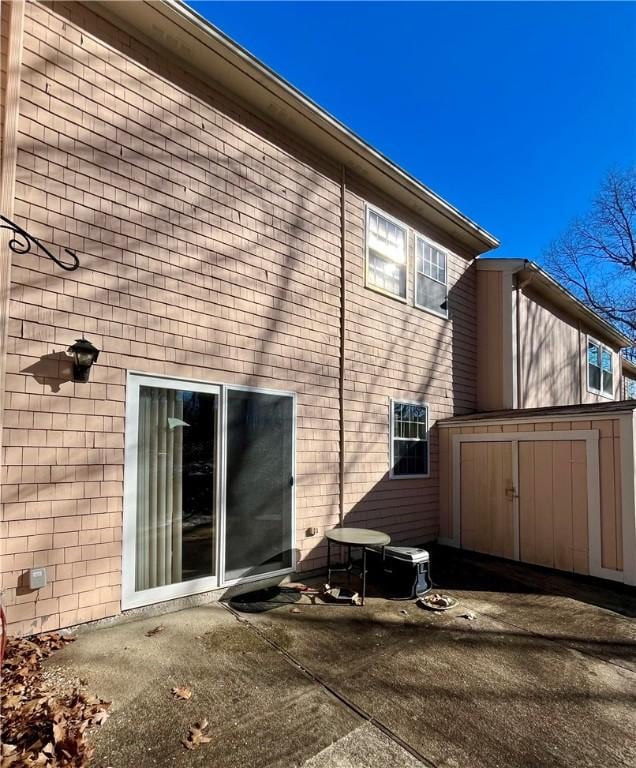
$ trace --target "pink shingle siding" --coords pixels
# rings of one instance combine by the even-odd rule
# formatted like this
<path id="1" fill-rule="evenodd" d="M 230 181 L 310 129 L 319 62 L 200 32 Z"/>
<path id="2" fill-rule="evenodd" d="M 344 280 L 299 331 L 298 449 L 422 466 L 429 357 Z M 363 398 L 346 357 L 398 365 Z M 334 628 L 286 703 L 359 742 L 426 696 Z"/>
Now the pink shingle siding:
<path id="1" fill-rule="evenodd" d="M 222 383 L 249 384 L 298 393 L 296 538 L 300 571 L 324 565 L 323 531 L 338 522 L 340 314 L 340 170 L 281 130 L 264 122 L 78 4 L 26 4 L 15 219 L 46 243 L 77 250 L 82 267 L 68 274 L 36 252 L 14 257 L 4 430 L 2 582 L 12 631 L 31 632 L 102 618 L 120 612 L 126 374 L 128 370 Z M 475 409 L 475 277 L 462 256 L 451 256 L 451 320 L 446 321 L 364 289 L 364 200 L 372 200 L 426 235 L 444 238 L 350 177 L 346 199 L 346 251 L 347 271 L 345 515 L 348 523 L 384 528 L 398 541 L 424 541 L 436 536 L 438 524 L 438 457 L 436 431 L 432 432 L 431 479 L 389 481 L 388 397 L 429 401 L 431 421 Z M 102 352 L 87 384 L 70 383 L 62 351 L 84 332 Z M 49 585 L 38 593 L 24 589 L 23 572 L 34 565 L 48 566 Z M 412 302 L 412 231 L 407 292 Z M 319 535 L 306 537 L 307 528 L 316 526 Z"/>
<path id="2" fill-rule="evenodd" d="M 475 410 L 476 390 L 474 271 L 468 269 L 468 262 L 459 256 L 449 255 L 449 320 L 442 319 L 413 306 L 413 276 L 414 230 L 452 247 L 439 233 L 395 207 L 363 185 L 353 184 L 348 192 L 346 212 L 347 217 L 346 398 L 345 420 L 346 428 L 345 511 L 347 523 L 379 528 L 391 534 L 394 541 L 423 542 L 437 536 L 439 508 L 437 431 L 431 430 L 431 477 L 426 479 L 389 479 L 389 398 L 429 402 L 431 424 L 454 413 L 466 413 Z M 409 225 L 407 285 L 407 304 L 365 288 L 364 201 L 368 201 Z"/>

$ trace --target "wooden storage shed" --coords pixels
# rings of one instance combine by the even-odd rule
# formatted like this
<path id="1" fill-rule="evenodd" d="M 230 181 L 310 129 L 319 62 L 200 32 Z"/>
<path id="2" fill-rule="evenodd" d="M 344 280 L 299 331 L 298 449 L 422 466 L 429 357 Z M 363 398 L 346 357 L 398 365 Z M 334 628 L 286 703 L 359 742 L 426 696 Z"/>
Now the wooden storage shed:
<path id="1" fill-rule="evenodd" d="M 440 453 L 440 543 L 524 562 L 615 580 L 636 586 L 635 437 L 635 401 L 502 411 L 456 417 L 438 422 Z"/>

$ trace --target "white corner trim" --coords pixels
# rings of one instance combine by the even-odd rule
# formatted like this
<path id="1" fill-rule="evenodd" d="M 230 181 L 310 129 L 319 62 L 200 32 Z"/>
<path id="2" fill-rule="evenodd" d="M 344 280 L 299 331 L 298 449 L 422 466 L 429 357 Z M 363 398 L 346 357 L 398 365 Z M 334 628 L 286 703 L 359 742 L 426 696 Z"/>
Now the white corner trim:
<path id="1" fill-rule="evenodd" d="M 512 298 L 511 311 L 511 338 L 510 340 L 511 350 L 512 402 L 511 408 L 516 409 L 522 407 L 519 402 L 520 354 L 519 346 L 520 326 L 520 303 L 522 299 L 521 290 L 511 284 L 511 294 Z"/>
<path id="2" fill-rule="evenodd" d="M 598 578 L 615 581 L 616 582 L 623 583 L 624 579 L 622 571 L 619 571 L 602 567 L 601 566 L 596 573 L 592 574 Z"/>
<path id="3" fill-rule="evenodd" d="M 587 516 L 588 520 L 588 547 L 589 569 L 590 575 L 601 576 L 602 566 L 601 514 L 600 493 L 600 469 L 598 435 L 596 440 L 587 441 L 586 450 L 586 457 L 588 504 Z"/>
<path id="4" fill-rule="evenodd" d="M 620 421 L 621 489 L 621 494 L 623 554 L 623 579 L 626 584 L 636 585 L 636 444 L 636 413 L 621 416 Z"/>
<path id="5" fill-rule="evenodd" d="M 512 456 L 512 477 L 514 493 L 513 502 L 513 556 L 515 561 L 520 561 L 520 509 L 519 476 L 519 443 L 518 439 L 513 439 L 511 448 Z"/>
<path id="6" fill-rule="evenodd" d="M 449 545 L 459 548 L 461 547 L 461 441 L 462 435 L 452 435 L 451 448 L 452 484 L 451 489 L 452 497 L 451 501 L 452 525 L 452 536 L 449 540 Z"/>

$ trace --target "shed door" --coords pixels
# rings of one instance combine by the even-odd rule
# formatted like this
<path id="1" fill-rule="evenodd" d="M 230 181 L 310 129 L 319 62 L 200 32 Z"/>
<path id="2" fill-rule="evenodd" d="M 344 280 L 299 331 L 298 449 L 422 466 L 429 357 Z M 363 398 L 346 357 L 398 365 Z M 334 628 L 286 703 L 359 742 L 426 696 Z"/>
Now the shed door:
<path id="1" fill-rule="evenodd" d="M 514 511 L 515 490 L 513 482 L 513 443 L 505 441 L 493 442 L 461 442 L 460 470 L 461 484 L 461 547 L 475 551 L 508 558 L 515 558 L 515 538 Z"/>
<path id="2" fill-rule="evenodd" d="M 586 445 L 582 440 L 530 441 L 519 441 L 519 529 L 520 559 L 526 562 L 558 569 L 583 573 L 588 573 L 588 509 L 587 486 Z"/>

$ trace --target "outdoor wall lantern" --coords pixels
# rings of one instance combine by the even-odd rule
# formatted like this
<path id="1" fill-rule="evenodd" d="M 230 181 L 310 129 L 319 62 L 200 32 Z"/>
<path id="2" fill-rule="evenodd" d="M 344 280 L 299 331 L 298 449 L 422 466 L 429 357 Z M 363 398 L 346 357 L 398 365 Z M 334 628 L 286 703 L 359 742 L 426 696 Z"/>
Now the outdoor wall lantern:
<path id="1" fill-rule="evenodd" d="M 90 370 L 93 364 L 97 361 L 99 354 L 99 350 L 88 340 L 83 337 L 75 341 L 73 345 L 68 348 L 68 352 L 73 356 L 73 380 L 76 382 L 87 382 L 89 378 Z"/>

